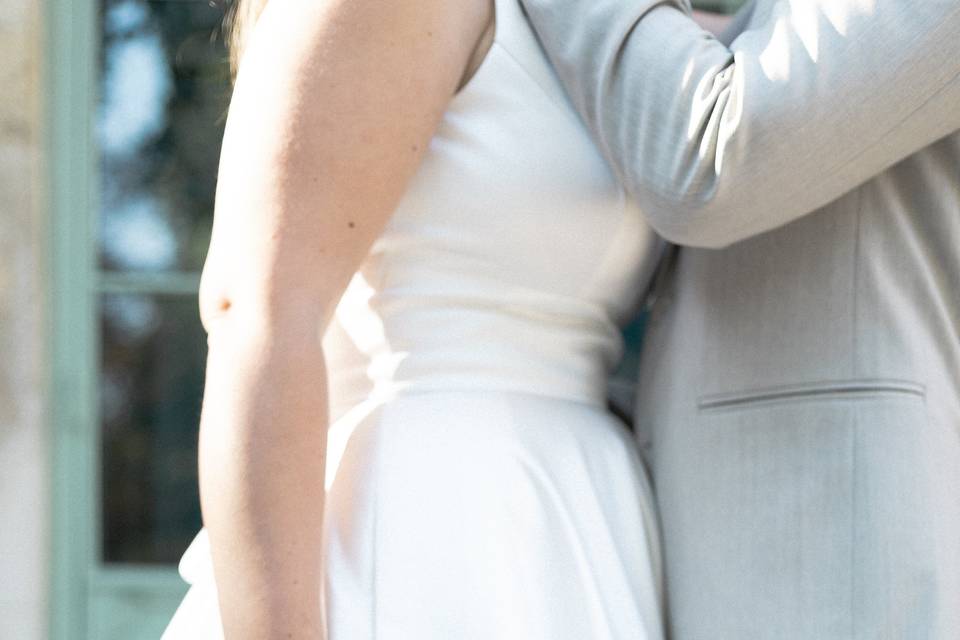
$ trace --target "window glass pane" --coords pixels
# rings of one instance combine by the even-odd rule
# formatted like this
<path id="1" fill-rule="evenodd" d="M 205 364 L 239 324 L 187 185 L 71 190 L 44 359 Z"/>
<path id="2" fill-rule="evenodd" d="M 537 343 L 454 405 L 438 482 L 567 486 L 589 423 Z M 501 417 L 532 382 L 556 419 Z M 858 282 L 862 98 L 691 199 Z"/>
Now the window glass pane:
<path id="1" fill-rule="evenodd" d="M 99 257 L 102 268 L 129 271 L 198 270 L 202 265 L 209 240 L 217 166 L 229 91 L 227 56 L 222 29 L 223 4 L 203 0 L 100 0 L 101 17 L 100 80 L 96 135 L 100 154 L 101 210 L 99 234 Z"/>
<path id="2" fill-rule="evenodd" d="M 207 339 L 199 319 L 195 296 L 112 295 L 101 296 L 102 361 L 100 375 L 100 402 L 102 426 L 102 549 L 105 562 L 176 563 L 200 525 L 197 479 L 197 438 Z"/>

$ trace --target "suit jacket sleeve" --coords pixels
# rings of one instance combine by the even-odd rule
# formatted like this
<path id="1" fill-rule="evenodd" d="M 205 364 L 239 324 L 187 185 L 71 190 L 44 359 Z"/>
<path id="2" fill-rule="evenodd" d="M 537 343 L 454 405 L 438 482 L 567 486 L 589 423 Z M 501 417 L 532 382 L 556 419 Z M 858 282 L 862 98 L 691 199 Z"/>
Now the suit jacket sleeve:
<path id="1" fill-rule="evenodd" d="M 733 17 L 730 23 L 724 31 L 716 38 L 726 46 L 728 46 L 747 29 L 754 20 L 756 4 L 755 0 L 746 3 L 741 8 Z"/>
<path id="2" fill-rule="evenodd" d="M 727 46 L 704 31 L 689 18 L 689 0 L 522 0 L 530 19 L 571 98 L 610 163 L 659 233 L 675 243 L 718 248 L 781 226 L 832 201 L 911 154 L 960 128 L 960 4 L 955 0 L 780 0 L 760 3 L 743 14 L 754 21 Z"/>

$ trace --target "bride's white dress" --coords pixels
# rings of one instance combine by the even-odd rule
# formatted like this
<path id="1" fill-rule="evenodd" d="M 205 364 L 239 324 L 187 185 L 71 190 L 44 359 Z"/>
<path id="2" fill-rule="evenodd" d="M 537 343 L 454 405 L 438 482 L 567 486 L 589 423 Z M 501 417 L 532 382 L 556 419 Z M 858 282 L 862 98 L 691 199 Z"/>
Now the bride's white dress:
<path id="1" fill-rule="evenodd" d="M 659 540 L 650 489 L 630 434 L 605 408 L 605 384 L 623 349 L 618 325 L 635 309 L 662 247 L 612 176 L 565 97 L 516 0 L 497 0 L 497 36 L 479 71 L 453 101 L 407 195 L 349 287 L 324 338 L 330 375 L 331 423 L 325 534 L 326 595 L 330 640 L 602 640 L 659 640 L 662 614 Z M 206 537 L 202 530 L 179 564 L 190 588 L 163 637 L 167 640 L 222 638 Z"/>

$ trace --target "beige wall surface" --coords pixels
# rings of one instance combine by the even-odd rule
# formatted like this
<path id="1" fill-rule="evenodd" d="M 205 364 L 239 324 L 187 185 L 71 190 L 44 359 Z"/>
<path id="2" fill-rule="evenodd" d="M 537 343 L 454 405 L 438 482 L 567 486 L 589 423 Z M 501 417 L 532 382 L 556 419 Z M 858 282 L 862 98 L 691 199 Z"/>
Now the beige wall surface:
<path id="1" fill-rule="evenodd" d="M 35 0 L 0 0 L 0 639 L 37 640 L 46 637 L 48 589 L 50 487 L 46 383 L 47 368 L 46 223 L 40 190 L 41 114 L 41 44 L 40 3 Z"/>

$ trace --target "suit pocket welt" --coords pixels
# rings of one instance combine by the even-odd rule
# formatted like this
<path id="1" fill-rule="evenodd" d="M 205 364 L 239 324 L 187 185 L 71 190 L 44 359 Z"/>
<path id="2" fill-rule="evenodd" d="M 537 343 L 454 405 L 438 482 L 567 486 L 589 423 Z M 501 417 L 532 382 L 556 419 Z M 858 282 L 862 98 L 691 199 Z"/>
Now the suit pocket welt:
<path id="1" fill-rule="evenodd" d="M 714 412 L 805 401 L 844 400 L 850 401 L 893 396 L 905 396 L 925 400 L 926 392 L 924 385 L 911 381 L 891 379 L 854 379 L 839 381 L 828 381 L 757 388 L 743 391 L 703 395 L 698 400 L 698 411 L 703 412 Z"/>

